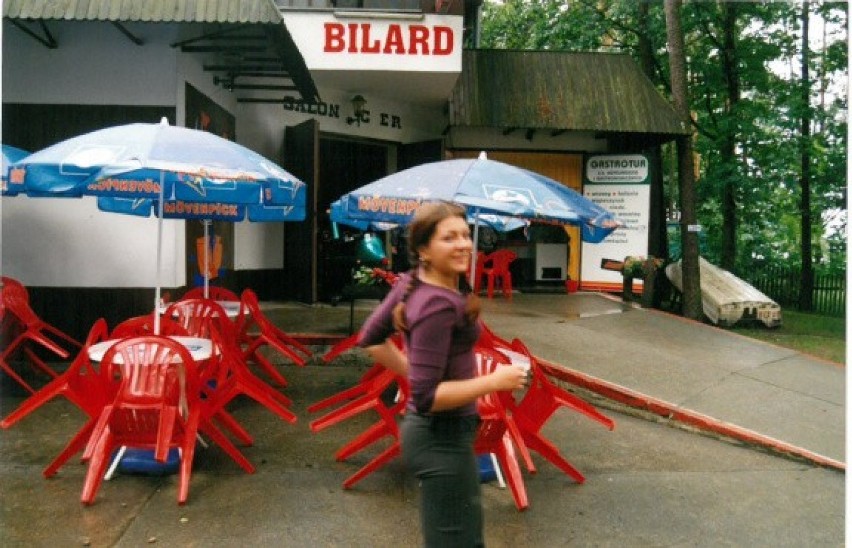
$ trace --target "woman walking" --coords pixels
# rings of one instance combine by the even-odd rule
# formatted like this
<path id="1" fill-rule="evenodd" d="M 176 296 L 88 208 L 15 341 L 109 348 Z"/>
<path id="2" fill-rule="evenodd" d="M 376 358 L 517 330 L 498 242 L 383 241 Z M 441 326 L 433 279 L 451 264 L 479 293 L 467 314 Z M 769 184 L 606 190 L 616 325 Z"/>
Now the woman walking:
<path id="1" fill-rule="evenodd" d="M 479 298 L 471 292 L 466 277 L 473 249 L 464 210 L 454 204 L 440 202 L 421 205 L 409 226 L 409 251 L 414 268 L 401 278 L 362 328 L 359 342 L 377 362 L 410 379 L 411 395 L 403 422 L 401 438 L 403 460 L 421 484 L 421 525 L 426 547 L 463 547 L 484 546 L 479 473 L 473 445 L 479 420 L 476 408 L 476 398 L 492 392 L 523 388 L 526 376 L 524 369 L 518 366 L 497 367 L 493 373 L 477 377 L 473 347 L 479 335 L 478 319 L 480 308 Z M 388 338 L 396 331 L 404 333 L 406 354 L 399 350 Z"/>

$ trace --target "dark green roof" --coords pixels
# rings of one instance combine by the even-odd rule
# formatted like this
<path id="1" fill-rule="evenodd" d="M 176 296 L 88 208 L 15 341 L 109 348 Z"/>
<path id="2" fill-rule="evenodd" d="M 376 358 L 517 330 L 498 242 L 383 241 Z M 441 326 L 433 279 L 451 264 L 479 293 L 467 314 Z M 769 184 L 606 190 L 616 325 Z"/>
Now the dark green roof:
<path id="1" fill-rule="evenodd" d="M 631 57 L 625 54 L 500 50 L 466 50 L 463 55 L 463 70 L 451 97 L 450 112 L 450 126 L 463 126 L 627 133 L 647 133 L 665 135 L 679 135 L 689 133 L 671 104 L 661 95 Z"/>
<path id="2" fill-rule="evenodd" d="M 16 19 L 69 20 L 83 21 L 92 20 L 122 22 L 139 21 L 143 22 L 218 23 L 281 23 L 280 13 L 272 0 L 43 0 L 39 1 L 25 0 L 3 0 L 3 17 Z"/>

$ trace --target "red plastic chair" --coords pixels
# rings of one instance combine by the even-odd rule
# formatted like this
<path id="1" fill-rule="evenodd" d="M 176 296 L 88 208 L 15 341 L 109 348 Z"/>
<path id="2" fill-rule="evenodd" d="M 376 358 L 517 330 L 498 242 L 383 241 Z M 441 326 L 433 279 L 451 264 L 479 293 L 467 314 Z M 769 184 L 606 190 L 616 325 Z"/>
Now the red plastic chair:
<path id="1" fill-rule="evenodd" d="M 12 355 L 19 349 L 23 349 L 33 366 L 53 378 L 57 377 L 57 373 L 50 368 L 26 345 L 31 342 L 35 343 L 64 359 L 69 357 L 69 351 L 62 347 L 56 339 L 72 345 L 77 348 L 81 348 L 82 344 L 62 331 L 44 321 L 29 307 L 27 290 L 19 284 L 5 282 L 0 293 L 4 309 L 4 319 L 11 314 L 21 326 L 21 330 L 0 355 L 0 368 L 30 392 L 35 393 L 34 389 L 15 372 L 10 363 Z"/>
<path id="2" fill-rule="evenodd" d="M 281 386 L 287 386 L 287 381 L 268 359 L 259 350 L 267 346 L 293 361 L 296 365 L 303 366 L 313 354 L 308 348 L 276 326 L 261 311 L 256 294 L 250 289 L 245 289 L 242 294 L 240 313 L 237 320 L 237 336 L 240 343 L 247 346 L 243 349 L 243 358 L 259 365 Z"/>
<path id="3" fill-rule="evenodd" d="M 392 444 L 344 481 L 342 486 L 348 490 L 361 480 L 400 455 L 400 435 L 397 417 L 403 413 L 411 391 L 406 379 L 379 365 L 382 370 L 362 383 L 357 388 L 363 394 L 322 417 L 311 422 L 310 427 L 313 432 L 317 432 L 363 412 L 372 411 L 378 414 L 379 420 L 343 446 L 335 454 L 335 459 L 340 462 L 344 461 L 369 446 L 389 436 L 393 439 Z M 390 405 L 385 404 L 382 395 L 395 386 L 397 390 L 397 397 L 394 403 Z"/>
<path id="4" fill-rule="evenodd" d="M 482 273 L 487 277 L 487 292 L 488 298 L 493 298 L 494 286 L 499 283 L 502 289 L 504 297 L 508 299 L 512 299 L 512 279 L 509 266 L 517 257 L 516 253 L 510 250 L 505 249 L 501 249 L 493 252 L 485 257 Z"/>
<path id="5" fill-rule="evenodd" d="M 121 340 L 107 350 L 101 366 L 103 377 L 108 383 L 119 377 L 116 399 L 102 410 L 83 455 L 83 461 L 89 463 L 81 498 L 84 505 L 93 503 L 114 450 L 120 447 L 153 449 L 156 462 L 165 462 L 170 448 L 179 448 L 181 452 L 178 498 L 179 505 L 185 503 L 188 496 L 190 476 L 200 418 L 199 390 L 195 364 L 187 349 L 172 339 L 160 336 L 143 336 Z"/>
<path id="6" fill-rule="evenodd" d="M 236 293 L 226 288 L 218 286 L 208 286 L 208 296 L 205 298 L 218 301 L 226 301 L 239 302 L 240 298 Z M 204 298 L 204 287 L 195 287 L 190 289 L 182 296 L 181 300 L 190 299 L 195 299 Z"/>
<path id="7" fill-rule="evenodd" d="M 102 317 L 95 322 L 88 335 L 81 350 L 71 363 L 68 369 L 27 399 L 0 422 L 0 428 L 8 429 L 56 396 L 64 396 L 84 412 L 90 419 L 89 423 L 72 438 L 63 450 L 42 472 L 45 477 L 52 477 L 63 464 L 75 454 L 84 449 L 94 424 L 94 420 L 111 398 L 101 377 L 88 356 L 88 348 L 107 337 L 107 323 Z"/>
<path id="8" fill-rule="evenodd" d="M 565 407 L 581 413 L 612 430 L 615 425 L 613 421 L 596 410 L 593 406 L 576 396 L 553 384 L 538 364 L 535 358 L 520 340 L 516 339 L 511 342 L 514 350 L 527 356 L 530 360 L 532 376 L 530 385 L 521 401 L 510 410 L 527 447 L 537 452 L 579 483 L 584 483 L 585 477 L 559 453 L 558 448 L 541 434 L 541 429 L 558 408 Z"/>
<path id="9" fill-rule="evenodd" d="M 233 334 L 222 334 L 214 327 L 211 335 L 218 354 L 211 362 L 202 376 L 202 392 L 204 396 L 202 400 L 203 416 L 209 419 L 216 419 L 233 433 L 244 443 L 249 444 L 253 443 L 251 436 L 224 409 L 237 396 L 244 395 L 254 400 L 274 413 L 287 423 L 294 424 L 297 420 L 296 415 L 288 409 L 292 402 L 284 395 L 269 386 L 251 372 L 245 362 L 240 348 L 236 346 Z"/>

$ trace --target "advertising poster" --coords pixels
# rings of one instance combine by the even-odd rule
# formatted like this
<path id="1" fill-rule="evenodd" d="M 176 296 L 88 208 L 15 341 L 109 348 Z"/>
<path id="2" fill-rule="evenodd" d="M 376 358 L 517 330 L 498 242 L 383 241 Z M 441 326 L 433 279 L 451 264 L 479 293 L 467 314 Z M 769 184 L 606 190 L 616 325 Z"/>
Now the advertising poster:
<path id="1" fill-rule="evenodd" d="M 203 222 L 188 220 L 186 224 L 187 274 L 187 286 L 204 286 L 204 245 L 209 245 L 207 258 L 208 278 L 212 285 L 222 285 L 222 279 L 229 269 L 233 269 L 234 257 L 234 227 L 231 221 L 211 221 L 208 232 L 208 240 L 205 242 Z M 185 127 L 193 129 L 207 131 L 229 140 L 235 140 L 235 117 L 190 84 L 185 84 Z"/>
<path id="2" fill-rule="evenodd" d="M 648 157 L 637 154 L 597 155 L 586 157 L 584 162 L 583 189 L 584 196 L 610 211 L 625 225 L 612 233 L 603 242 L 596 244 L 583 243 L 580 288 L 585 290 L 608 291 L 622 291 L 623 279 L 620 272 L 601 268 L 604 261 L 623 261 L 626 256 L 647 256 L 650 201 L 650 182 Z"/>

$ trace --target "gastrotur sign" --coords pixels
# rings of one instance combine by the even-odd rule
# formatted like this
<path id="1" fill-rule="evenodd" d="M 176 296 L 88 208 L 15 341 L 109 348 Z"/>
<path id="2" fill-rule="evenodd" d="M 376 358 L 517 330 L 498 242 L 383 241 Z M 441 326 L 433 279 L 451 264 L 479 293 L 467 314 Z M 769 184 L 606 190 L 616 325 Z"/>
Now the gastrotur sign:
<path id="1" fill-rule="evenodd" d="M 345 17 L 340 14 L 295 12 L 283 14 L 286 27 L 302 55 L 309 70 L 383 70 L 421 72 L 461 72 L 463 17 L 457 16 L 426 14 L 415 19 L 383 19 L 363 17 Z"/>

